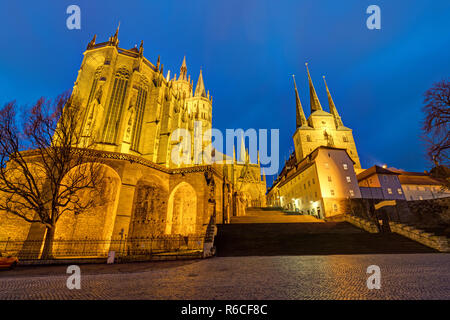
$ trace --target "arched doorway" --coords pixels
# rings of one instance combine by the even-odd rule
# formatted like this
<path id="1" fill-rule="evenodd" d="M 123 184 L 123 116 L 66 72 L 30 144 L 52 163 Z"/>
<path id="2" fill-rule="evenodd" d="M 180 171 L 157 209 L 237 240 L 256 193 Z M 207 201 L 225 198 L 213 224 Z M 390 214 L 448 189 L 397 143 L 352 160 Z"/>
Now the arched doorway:
<path id="1" fill-rule="evenodd" d="M 116 215 L 117 206 L 119 198 L 121 179 L 115 170 L 108 166 L 103 164 L 98 164 L 101 178 L 98 188 L 98 193 L 92 193 L 89 189 L 79 190 L 74 196 L 80 201 L 88 202 L 92 200 L 92 206 L 82 212 L 76 212 L 70 208 L 70 203 L 66 208 L 67 212 L 61 215 L 56 225 L 55 234 L 55 242 L 53 248 L 54 256 L 63 255 L 67 252 L 75 252 L 81 247 L 93 253 L 97 252 L 99 255 L 108 250 L 109 246 L 109 241 L 112 236 Z M 66 175 L 61 184 L 64 185 L 64 180 L 70 176 L 72 170 L 77 170 L 76 166 Z M 93 200 L 94 194 L 99 198 Z M 80 166 L 86 166 L 89 164 L 84 164 Z M 83 245 L 79 242 L 84 241 Z"/>
<path id="2" fill-rule="evenodd" d="M 247 204 L 247 207 L 261 207 L 262 205 L 261 196 L 260 192 L 254 184 L 246 184 L 242 189 L 243 193 L 244 193 Z"/>
<path id="3" fill-rule="evenodd" d="M 187 235 L 196 233 L 197 207 L 197 196 L 195 191 L 191 185 L 185 182 L 182 182 L 176 186 L 170 195 L 168 205 L 165 234 L 171 234 Z"/>
<path id="4" fill-rule="evenodd" d="M 168 196 L 168 191 L 164 188 L 160 179 L 155 176 L 147 176 L 137 182 L 135 190 L 133 204 L 133 211 L 129 234 L 131 238 L 145 238 L 154 236 L 164 234 L 165 230 Z"/>

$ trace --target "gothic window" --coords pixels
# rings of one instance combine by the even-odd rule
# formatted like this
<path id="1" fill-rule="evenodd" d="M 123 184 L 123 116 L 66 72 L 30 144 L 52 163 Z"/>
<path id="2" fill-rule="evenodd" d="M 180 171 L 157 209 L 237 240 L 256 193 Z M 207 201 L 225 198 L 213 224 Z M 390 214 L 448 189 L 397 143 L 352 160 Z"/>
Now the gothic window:
<path id="1" fill-rule="evenodd" d="M 348 140 L 347 136 L 343 136 L 343 142 L 348 142 Z"/>
<path id="2" fill-rule="evenodd" d="M 127 70 L 122 68 L 117 71 L 114 79 L 113 88 L 107 112 L 105 121 L 103 141 L 107 143 L 115 144 L 117 140 L 117 136 L 119 128 L 120 123 L 120 119 L 122 114 L 129 78 L 129 74 Z"/>
<path id="3" fill-rule="evenodd" d="M 89 107 L 90 107 L 91 102 L 93 101 L 99 79 L 102 71 L 102 67 L 98 67 L 95 73 L 91 88 L 87 102 L 86 107 L 86 112 L 84 116 L 83 125 L 83 129 L 86 124 L 86 122 L 89 116 L 89 113 L 92 112 Z"/>
<path id="4" fill-rule="evenodd" d="M 131 149 L 135 151 L 139 151 L 139 147 L 142 130 L 143 115 L 144 115 L 146 101 L 147 99 L 147 91 L 145 87 L 139 87 L 136 103 L 136 116 L 133 127 L 133 131 L 131 143 Z"/>

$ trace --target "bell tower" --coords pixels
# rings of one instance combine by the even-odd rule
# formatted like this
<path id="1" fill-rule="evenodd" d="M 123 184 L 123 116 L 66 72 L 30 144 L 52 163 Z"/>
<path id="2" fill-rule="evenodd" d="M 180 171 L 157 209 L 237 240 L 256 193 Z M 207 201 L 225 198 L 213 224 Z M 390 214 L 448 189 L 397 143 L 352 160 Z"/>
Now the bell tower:
<path id="1" fill-rule="evenodd" d="M 299 161 L 309 154 L 319 146 L 325 146 L 346 149 L 350 157 L 355 163 L 355 168 L 361 168 L 360 162 L 353 136 L 352 129 L 345 127 L 335 105 L 324 76 L 324 83 L 327 93 L 328 101 L 330 112 L 324 111 L 322 107 L 313 84 L 307 63 L 306 66 L 309 85 L 310 101 L 310 116 L 306 119 L 300 100 L 299 95 L 294 76 L 294 87 L 296 102 L 296 130 L 293 137 L 297 161 Z"/>

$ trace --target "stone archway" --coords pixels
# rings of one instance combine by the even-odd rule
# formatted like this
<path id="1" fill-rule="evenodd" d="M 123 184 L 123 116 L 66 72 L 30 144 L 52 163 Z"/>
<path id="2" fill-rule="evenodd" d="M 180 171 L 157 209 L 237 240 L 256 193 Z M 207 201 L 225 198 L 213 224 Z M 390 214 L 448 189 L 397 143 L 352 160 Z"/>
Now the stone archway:
<path id="1" fill-rule="evenodd" d="M 76 248 L 78 240 L 90 241 L 89 246 L 91 251 L 100 254 L 107 252 L 112 235 L 115 221 L 121 183 L 121 179 L 115 170 L 104 164 L 99 164 L 102 171 L 102 180 L 98 190 L 101 190 L 100 199 L 96 199 L 94 206 L 83 212 L 75 212 L 71 210 L 61 216 L 56 224 L 55 235 L 56 242 L 53 247 L 54 255 L 65 255 L 64 252 L 69 251 L 73 252 Z M 88 190 L 80 190 L 78 196 L 83 201 L 89 201 L 88 197 L 90 196 Z M 63 240 L 74 240 L 73 242 Z M 65 182 L 63 178 L 62 184 Z M 76 168 L 71 169 L 76 171 Z M 71 245 L 71 248 L 66 247 Z"/>
<path id="2" fill-rule="evenodd" d="M 173 190 L 169 197 L 165 234 L 172 234 L 187 235 L 196 233 L 197 207 L 197 195 L 191 184 L 184 182 L 180 182 Z"/>
<path id="3" fill-rule="evenodd" d="M 164 234 L 166 225 L 166 219 L 168 196 L 168 191 L 163 185 L 160 179 L 153 175 L 140 179 L 136 185 L 133 203 L 133 211 L 129 234 L 131 238 L 145 238 Z"/>
<path id="4" fill-rule="evenodd" d="M 246 184 L 242 189 L 242 191 L 245 197 L 247 203 L 246 206 L 249 207 L 261 207 L 262 205 L 262 196 L 260 192 L 257 188 L 255 184 Z"/>

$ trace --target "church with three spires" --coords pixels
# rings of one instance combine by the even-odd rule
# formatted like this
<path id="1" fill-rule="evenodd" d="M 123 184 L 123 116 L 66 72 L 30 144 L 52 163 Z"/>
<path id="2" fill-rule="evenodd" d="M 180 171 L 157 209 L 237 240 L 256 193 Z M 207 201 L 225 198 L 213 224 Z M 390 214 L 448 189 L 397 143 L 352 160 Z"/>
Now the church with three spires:
<path id="1" fill-rule="evenodd" d="M 294 147 L 295 151 L 290 155 L 279 175 L 267 192 L 267 198 L 268 204 L 286 209 L 316 216 L 320 218 L 325 218 L 345 212 L 347 203 L 349 199 L 361 197 L 356 174 L 361 167 L 352 130 L 345 126 L 339 114 L 324 77 L 324 83 L 328 98 L 329 112 L 324 111 L 318 97 L 309 72 L 308 63 L 306 67 L 309 85 L 310 105 L 310 116 L 306 118 L 295 79 L 293 75 L 296 106 L 296 129 L 293 135 Z"/>

